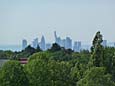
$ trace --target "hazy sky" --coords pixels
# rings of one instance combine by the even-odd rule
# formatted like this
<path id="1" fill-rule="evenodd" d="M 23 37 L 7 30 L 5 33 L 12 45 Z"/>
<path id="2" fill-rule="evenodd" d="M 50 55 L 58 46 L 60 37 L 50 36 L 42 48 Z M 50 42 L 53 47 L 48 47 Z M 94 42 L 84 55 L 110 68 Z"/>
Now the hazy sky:
<path id="1" fill-rule="evenodd" d="M 71 37 L 74 40 L 80 40 L 86 42 L 90 42 L 96 32 L 96 31 L 100 30 L 104 36 L 104 38 L 110 41 L 115 41 L 115 0 L 0 0 L 0 45 L 19 44 L 21 44 L 21 41 L 23 38 L 28 40 L 30 44 L 34 38 L 39 37 L 39 42 L 42 35 L 42 33 L 45 37 L 47 42 L 53 42 L 54 38 L 53 32 L 56 30 L 58 35 L 60 35 L 63 39 L 67 36 Z"/>

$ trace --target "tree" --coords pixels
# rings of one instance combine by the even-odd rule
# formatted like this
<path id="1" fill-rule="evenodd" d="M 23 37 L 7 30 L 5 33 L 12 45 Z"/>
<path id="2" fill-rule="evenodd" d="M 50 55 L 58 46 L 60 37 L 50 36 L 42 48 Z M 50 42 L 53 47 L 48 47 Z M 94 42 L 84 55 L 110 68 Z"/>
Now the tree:
<path id="1" fill-rule="evenodd" d="M 112 65 L 111 72 L 114 80 L 115 82 L 115 52 L 112 59 Z"/>
<path id="2" fill-rule="evenodd" d="M 24 51 L 25 52 L 30 53 L 31 56 L 34 52 L 35 53 L 36 50 L 32 47 L 30 45 L 26 47 Z"/>
<path id="3" fill-rule="evenodd" d="M 15 61 L 9 61 L 5 63 L 2 68 L 0 72 L 0 86 L 28 86 L 29 84 L 28 80 L 24 71 L 23 68 L 19 62 Z"/>
<path id="4" fill-rule="evenodd" d="M 49 53 L 45 52 L 40 52 L 36 53 L 30 56 L 29 58 L 29 62 L 33 60 L 38 60 L 36 59 L 41 60 L 42 60 L 47 62 L 49 60 L 48 55 L 49 57 Z"/>
<path id="5" fill-rule="evenodd" d="M 51 76 L 50 74 L 51 80 L 51 85 L 49 86 L 73 86 L 73 82 L 70 76 L 70 70 L 71 72 L 70 68 L 71 70 L 71 64 L 70 66 L 69 62 L 63 62 L 65 61 L 60 62 L 52 60 L 48 62 L 48 67 L 49 65 Z"/>
<path id="6" fill-rule="evenodd" d="M 89 59 L 89 57 L 88 59 L 86 55 L 84 56 L 82 56 L 78 58 L 77 59 L 75 64 L 76 65 L 71 68 L 71 76 L 73 83 L 74 81 L 74 86 L 76 85 L 76 81 L 77 82 L 84 77 L 85 73 L 85 72 L 88 68 L 88 64 L 87 66 Z M 75 61 L 75 60 L 74 59 L 74 61 Z"/>
<path id="7" fill-rule="evenodd" d="M 45 61 L 42 59 L 37 58 L 39 59 L 34 59 L 30 61 L 29 62 L 26 66 L 25 64 L 25 69 L 27 73 L 29 79 L 30 85 L 31 86 L 51 86 L 50 71 L 46 61 Z"/>
<path id="8" fill-rule="evenodd" d="M 12 59 L 12 58 L 14 54 L 15 53 L 9 50 L 6 51 L 0 50 L 0 59 Z"/>
<path id="9" fill-rule="evenodd" d="M 30 86 L 39 86 L 37 85 L 42 86 L 68 86 L 66 85 L 71 86 L 71 82 L 72 82 L 70 77 L 71 65 L 70 66 L 69 62 L 59 61 L 48 59 L 48 57 L 51 58 L 49 57 L 53 55 L 49 53 L 48 55 L 48 52 L 38 52 L 40 53 L 36 53 L 30 57 L 29 62 L 29 63 L 25 65 L 25 69 L 27 72 L 28 77 L 30 82 Z"/>
<path id="10" fill-rule="evenodd" d="M 71 49 L 66 49 L 64 50 L 66 54 L 72 54 L 74 51 Z"/>
<path id="11" fill-rule="evenodd" d="M 94 67 L 92 68 L 86 72 L 86 74 L 84 78 L 77 82 L 77 86 L 115 86 L 115 84 L 112 80 L 112 76 L 110 74 L 106 74 L 106 71 L 104 67 Z"/>
<path id="12" fill-rule="evenodd" d="M 21 58 L 27 58 L 33 54 L 36 53 L 36 49 L 35 49 L 29 45 L 30 46 L 28 46 L 23 50 L 20 52 L 16 54 L 14 58 L 18 59 Z"/>
<path id="13" fill-rule="evenodd" d="M 95 36 L 92 44 L 91 50 L 91 54 L 92 54 L 90 62 L 92 63 L 88 63 L 91 65 L 89 66 L 94 66 L 98 67 L 103 66 L 103 60 L 104 62 L 103 57 L 103 48 L 102 43 L 103 41 L 101 33 L 98 31 Z"/>
<path id="14" fill-rule="evenodd" d="M 56 51 L 60 51 L 61 49 L 61 47 L 56 43 L 54 43 L 51 48 L 50 50 L 49 48 L 49 51 L 56 52 Z"/>
<path id="15" fill-rule="evenodd" d="M 104 50 L 104 67 L 106 68 L 107 72 L 113 74 L 110 72 L 114 69 L 111 68 L 115 66 L 113 66 L 114 62 L 114 57 L 115 53 L 114 55 L 115 49 L 115 48 L 111 47 L 105 47 Z"/>
<path id="16" fill-rule="evenodd" d="M 43 50 L 41 50 L 39 45 L 37 45 L 36 52 L 41 52 Z"/>

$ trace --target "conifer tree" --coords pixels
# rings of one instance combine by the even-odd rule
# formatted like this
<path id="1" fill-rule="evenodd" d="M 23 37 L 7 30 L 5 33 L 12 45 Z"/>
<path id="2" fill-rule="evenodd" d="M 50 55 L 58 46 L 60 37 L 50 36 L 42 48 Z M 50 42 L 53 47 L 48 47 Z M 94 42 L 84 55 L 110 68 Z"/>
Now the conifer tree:
<path id="1" fill-rule="evenodd" d="M 93 40 L 92 47 L 91 48 L 91 52 L 92 56 L 91 54 L 91 60 L 88 62 L 90 62 L 90 66 L 94 66 L 99 67 L 103 66 L 103 56 L 104 58 L 103 54 L 103 50 L 102 41 L 103 43 L 102 34 L 101 35 L 100 31 L 98 31 L 95 36 Z"/>

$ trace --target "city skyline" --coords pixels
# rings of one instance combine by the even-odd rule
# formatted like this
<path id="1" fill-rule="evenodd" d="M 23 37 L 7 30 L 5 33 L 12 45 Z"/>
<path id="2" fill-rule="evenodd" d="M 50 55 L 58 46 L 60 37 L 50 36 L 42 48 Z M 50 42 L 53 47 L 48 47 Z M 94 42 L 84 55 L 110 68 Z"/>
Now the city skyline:
<path id="1" fill-rule="evenodd" d="M 61 37 L 59 33 L 58 35 L 55 30 L 54 33 L 54 35 L 53 35 L 55 39 L 55 40 L 51 42 L 45 41 L 47 40 L 43 34 L 41 37 L 42 38 L 37 37 L 33 38 L 30 43 L 28 40 L 29 39 L 22 39 L 20 45 L 0 45 L 0 50 L 9 50 L 16 51 L 20 51 L 24 49 L 29 45 L 32 45 L 30 46 L 36 49 L 38 46 L 38 44 L 40 48 L 44 51 L 51 48 L 51 47 L 53 43 L 57 43 L 57 44 L 61 46 L 59 47 L 64 47 L 66 49 L 71 49 L 75 51 L 76 52 L 80 52 L 80 51 L 85 49 L 86 50 L 90 50 L 92 44 L 90 42 L 90 44 L 85 42 L 85 43 L 82 41 L 78 40 L 74 40 L 69 36 L 67 36 L 64 38 Z M 105 40 L 103 40 L 102 44 L 105 48 L 107 46 L 111 47 L 115 47 L 115 41 L 109 42 L 111 41 Z"/>
<path id="2" fill-rule="evenodd" d="M 84 44 L 82 41 L 76 40 L 74 41 L 70 38 L 72 37 L 66 36 L 68 37 L 62 38 L 59 34 L 58 36 L 56 31 L 54 31 L 54 38 L 55 38 L 54 42 L 52 42 L 48 43 L 46 40 L 44 35 L 42 35 L 41 39 L 39 38 L 35 38 L 31 43 L 27 43 L 27 40 L 25 39 L 22 40 L 22 49 L 24 49 L 29 45 L 36 49 L 37 49 L 38 45 L 39 46 L 41 50 L 46 51 L 44 50 L 50 49 L 53 43 L 57 43 L 60 47 L 62 47 L 66 49 L 71 49 L 75 51 L 76 52 L 80 52 L 82 50 L 89 50 L 90 52 L 91 44 L 86 44 L 88 43 Z M 107 41 L 109 40 L 103 40 L 102 45 L 105 47 L 109 46 L 114 47 L 115 47 L 115 42 L 110 43 L 110 42 Z"/>
<path id="3" fill-rule="evenodd" d="M 91 43 L 92 40 L 94 36 L 97 31 L 101 31 L 101 32 L 105 39 L 111 42 L 111 41 L 115 41 L 114 37 L 115 27 L 115 23 L 114 25 L 115 19 L 115 0 L 67 0 L 46 0 L 48 1 L 42 0 L 9 0 L 0 0 L 0 45 L 17 45 L 21 44 L 21 40 L 24 39 L 28 39 L 29 44 L 33 38 L 37 37 L 41 38 L 42 34 L 46 37 L 46 41 L 51 43 L 54 39 L 53 34 L 52 36 L 53 31 L 57 31 L 63 39 L 67 36 L 69 36 L 74 40 L 79 40 L 84 42 Z"/>
<path id="4" fill-rule="evenodd" d="M 61 35 L 57 35 L 56 31 L 54 31 L 54 38 L 55 38 L 54 42 L 49 43 L 45 41 L 47 40 L 45 39 L 44 35 L 42 35 L 41 40 L 38 38 L 33 39 L 33 40 L 30 44 L 26 42 L 28 41 L 25 39 L 22 40 L 22 50 L 23 50 L 29 45 L 36 49 L 37 49 L 38 45 L 40 49 L 44 51 L 50 49 L 51 48 L 53 43 L 57 43 L 60 47 L 62 47 L 66 49 L 71 49 L 75 51 L 75 52 L 79 52 L 83 49 L 89 50 L 90 48 L 90 47 L 88 44 L 87 47 L 83 48 L 82 48 L 81 44 L 83 43 L 80 41 L 76 41 L 78 40 L 74 41 L 68 36 L 64 38 L 64 39 L 59 36 Z M 105 42 L 104 44 L 106 44 Z"/>

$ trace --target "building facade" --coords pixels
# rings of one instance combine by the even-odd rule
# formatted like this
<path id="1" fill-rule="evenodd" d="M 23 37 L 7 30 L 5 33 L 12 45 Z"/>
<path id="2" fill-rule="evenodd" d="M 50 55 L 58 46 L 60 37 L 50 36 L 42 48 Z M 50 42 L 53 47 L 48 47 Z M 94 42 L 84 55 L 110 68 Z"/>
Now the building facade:
<path id="1" fill-rule="evenodd" d="M 28 40 L 24 39 L 22 41 L 22 50 L 24 50 L 27 46 L 27 41 Z"/>

